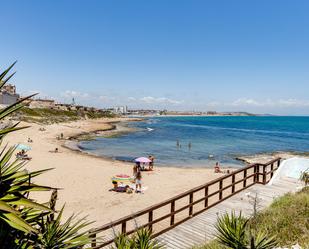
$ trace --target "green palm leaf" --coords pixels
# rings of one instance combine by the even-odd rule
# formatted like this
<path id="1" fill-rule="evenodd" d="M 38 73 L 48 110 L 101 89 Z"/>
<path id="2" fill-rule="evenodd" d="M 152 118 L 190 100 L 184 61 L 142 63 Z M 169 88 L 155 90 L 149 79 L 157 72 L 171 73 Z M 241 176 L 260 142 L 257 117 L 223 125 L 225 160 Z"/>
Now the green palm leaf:
<path id="1" fill-rule="evenodd" d="M 55 207 L 56 197 L 54 197 L 53 202 L 49 204 L 50 208 L 46 204 L 42 204 L 28 198 L 30 192 L 37 191 L 48 191 L 55 188 L 34 184 L 31 180 L 51 169 L 46 169 L 32 172 L 28 172 L 24 167 L 25 163 L 17 159 L 13 159 L 16 147 L 9 147 L 5 146 L 0 152 L 0 247 L 15 249 L 36 249 L 40 248 L 49 249 L 80 249 L 87 245 L 91 244 L 93 233 L 85 228 L 91 223 L 84 219 L 76 220 L 74 214 L 62 223 L 61 220 L 63 212 L 63 207 L 54 220 L 55 213 L 52 209 Z M 35 95 L 31 95 L 18 101 L 10 106 L 0 110 L 0 121 L 23 107 L 23 102 Z M 14 62 L 10 67 L 0 74 L 0 89 L 12 78 L 15 73 L 9 74 L 16 62 Z M 19 123 L 8 126 L 0 130 L 0 146 L 4 136 L 15 131 L 27 128 L 28 127 L 18 127 Z M 96 241 L 101 240 L 97 236 Z"/>
<path id="2" fill-rule="evenodd" d="M 18 230 L 20 230 L 26 233 L 32 232 L 36 232 L 38 231 L 29 224 L 22 218 L 14 213 L 10 212 L 11 213 L 2 213 L 0 214 L 0 218 L 6 222 L 12 227 Z"/>
<path id="3" fill-rule="evenodd" d="M 18 213 L 18 211 L 14 209 L 11 205 L 7 204 L 8 203 L 2 200 L 0 200 L 0 210 L 7 212 L 16 213 Z"/>
<path id="4" fill-rule="evenodd" d="M 13 228 L 26 233 L 37 232 L 37 230 L 26 221 L 27 219 L 23 210 L 26 208 L 37 210 L 42 213 L 51 212 L 51 209 L 42 204 L 40 204 L 26 197 L 29 192 L 35 191 L 50 190 L 50 187 L 42 186 L 31 183 L 32 178 L 43 173 L 45 171 L 38 171 L 30 173 L 24 169 L 25 162 L 13 159 L 15 150 L 15 147 L 8 148 L 4 146 L 0 153 L 0 216 L 1 222 L 4 222 Z M 9 115 L 23 107 L 23 101 L 34 96 L 34 94 L 18 101 L 15 103 L 5 108 L 0 110 L 0 120 L 2 120 Z M 0 130 L 0 145 L 2 142 L 2 138 L 7 134 L 19 130 L 27 128 L 28 127 L 17 127 L 19 123 L 10 125 Z M 9 74 L 10 70 L 15 66 L 15 61 L 10 67 L 0 74 L 0 89 L 11 79 L 14 74 Z"/>

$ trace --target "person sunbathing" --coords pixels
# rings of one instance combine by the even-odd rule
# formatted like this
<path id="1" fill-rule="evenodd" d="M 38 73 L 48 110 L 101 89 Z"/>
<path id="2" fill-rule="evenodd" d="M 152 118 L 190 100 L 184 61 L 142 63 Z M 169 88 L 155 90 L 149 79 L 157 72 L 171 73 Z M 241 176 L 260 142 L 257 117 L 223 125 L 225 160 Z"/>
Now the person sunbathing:
<path id="1" fill-rule="evenodd" d="M 27 160 L 31 160 L 32 158 L 27 155 L 23 149 L 22 151 L 21 151 L 16 154 L 16 158 L 18 159 Z"/>
<path id="2" fill-rule="evenodd" d="M 113 188 L 109 191 L 113 191 L 123 193 L 132 193 L 132 190 L 129 185 L 121 186 L 115 185 L 117 186 L 113 186 L 115 187 Z"/>

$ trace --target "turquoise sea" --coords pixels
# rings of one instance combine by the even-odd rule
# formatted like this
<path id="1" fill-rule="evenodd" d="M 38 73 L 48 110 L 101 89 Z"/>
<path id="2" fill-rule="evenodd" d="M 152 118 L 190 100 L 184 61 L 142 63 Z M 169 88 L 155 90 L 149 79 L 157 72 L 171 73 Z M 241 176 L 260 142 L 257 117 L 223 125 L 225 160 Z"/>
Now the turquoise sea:
<path id="1" fill-rule="evenodd" d="M 132 133 L 113 138 L 107 138 L 99 137 L 94 140 L 80 142 L 79 146 L 84 151 L 98 155 L 111 157 L 115 159 L 130 161 L 137 157 L 141 156 L 154 155 L 156 159 L 156 164 L 162 166 L 166 165 L 184 167 L 208 167 L 218 161 L 224 164 L 242 165 L 240 162 L 235 160 L 235 156 L 280 151 L 288 151 L 309 152 L 309 117 L 258 116 L 240 117 L 225 116 L 223 117 L 163 117 L 149 118 L 144 121 L 140 122 L 129 123 L 129 125 L 137 128 L 137 131 Z M 180 146 L 175 146 L 178 139 Z M 188 143 L 192 145 L 190 150 Z"/>

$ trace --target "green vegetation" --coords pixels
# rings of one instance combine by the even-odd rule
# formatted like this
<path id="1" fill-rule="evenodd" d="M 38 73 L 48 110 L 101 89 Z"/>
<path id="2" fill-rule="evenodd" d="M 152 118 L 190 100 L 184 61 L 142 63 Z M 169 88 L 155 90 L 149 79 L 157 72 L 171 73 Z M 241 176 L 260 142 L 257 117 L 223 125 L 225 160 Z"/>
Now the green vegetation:
<path id="1" fill-rule="evenodd" d="M 210 243 L 196 248 L 203 249 L 210 249 L 243 248 L 273 248 L 271 247 L 253 247 L 247 243 L 250 243 L 254 242 L 253 237 L 256 238 L 254 244 L 258 245 L 262 237 L 264 238 L 263 243 L 268 242 L 276 243 L 281 246 L 289 247 L 298 243 L 298 244 L 304 248 L 309 248 L 309 187 L 305 187 L 304 189 L 294 194 L 289 193 L 275 200 L 268 208 L 261 212 L 258 212 L 255 216 L 248 220 L 233 215 L 230 217 L 226 215 L 218 219 L 218 223 L 216 227 L 218 233 L 216 239 Z M 250 235 L 252 239 L 248 239 Z"/>
<path id="2" fill-rule="evenodd" d="M 28 122 L 43 123 L 47 124 L 52 123 L 56 123 L 70 121 L 75 121 L 81 118 L 82 117 L 78 115 L 77 111 L 68 111 L 52 109 L 42 108 L 37 108 L 31 109 L 27 107 L 23 107 L 18 113 L 16 113 L 15 117 L 16 117 L 20 120 Z"/>
<path id="3" fill-rule="evenodd" d="M 8 148 L 5 146 L 0 152 L 0 248 L 20 249 L 24 248 L 31 249 L 80 249 L 91 243 L 93 233 L 86 229 L 89 223 L 83 219 L 75 221 L 73 216 L 61 223 L 63 207 L 59 213 L 55 210 L 57 195 L 56 189 L 47 186 L 37 185 L 32 180 L 50 169 L 32 172 L 25 169 L 25 162 L 20 159 L 14 159 L 15 147 Z M 28 197 L 32 192 L 39 191 L 49 191 L 54 190 L 51 196 L 49 203 L 40 203 Z M 23 107 L 22 102 L 28 98 L 25 98 L 12 105 L 0 110 L 0 121 L 19 110 Z M 0 145 L 6 134 L 28 127 L 17 127 L 18 124 L 9 124 L 4 128 L 0 130 Z M 7 76 L 15 63 L 0 75 L 0 90 L 7 81 L 13 76 Z"/>
<path id="4" fill-rule="evenodd" d="M 255 249 L 271 249 L 275 247 L 277 243 L 274 237 L 270 237 L 265 233 L 261 231 L 253 230 L 250 226 L 249 219 L 244 218 L 241 214 L 237 217 L 234 213 L 230 214 L 232 215 L 226 214 L 219 218 L 215 227 L 217 231 L 216 240 L 211 243 L 199 248 L 215 249 L 223 248 L 226 249 L 248 249 L 246 248 Z"/>
<path id="5" fill-rule="evenodd" d="M 86 118 L 93 119 L 106 117 L 110 118 L 115 116 L 114 114 L 108 111 L 100 111 L 102 112 L 94 111 L 69 110 L 52 109 L 46 108 L 32 108 L 24 107 L 14 114 L 14 118 L 22 121 L 47 124 L 65 122 L 74 121 Z"/>
<path id="6" fill-rule="evenodd" d="M 137 231 L 136 234 L 134 234 L 130 237 L 126 235 L 122 234 L 115 238 L 115 245 L 112 249 L 160 249 L 165 247 L 156 240 L 151 238 L 152 233 L 150 230 L 146 228 L 142 228 Z"/>
<path id="7" fill-rule="evenodd" d="M 305 248 L 309 248 L 309 187 L 306 187 L 301 191 L 294 194 L 287 194 L 284 196 L 279 198 L 273 202 L 271 206 L 264 211 L 259 213 L 251 222 L 255 229 L 261 230 L 267 232 L 271 235 L 276 236 L 278 243 L 282 246 L 290 246 L 298 243 Z"/>
<path id="8" fill-rule="evenodd" d="M 305 170 L 305 171 L 301 173 L 300 180 L 306 185 L 304 186 L 308 186 L 309 184 L 309 169 Z"/>

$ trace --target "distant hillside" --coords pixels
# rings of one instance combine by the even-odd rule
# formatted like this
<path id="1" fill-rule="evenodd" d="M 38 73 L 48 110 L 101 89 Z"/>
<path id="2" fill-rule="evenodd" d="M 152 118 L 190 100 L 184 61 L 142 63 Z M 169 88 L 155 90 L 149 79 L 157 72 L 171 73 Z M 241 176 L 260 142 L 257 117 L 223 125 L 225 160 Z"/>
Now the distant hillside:
<path id="1" fill-rule="evenodd" d="M 83 119 L 92 119 L 106 117 L 114 117 L 115 115 L 109 111 L 91 111 L 63 110 L 44 108 L 32 108 L 24 107 L 16 113 L 13 117 L 13 119 L 29 122 L 49 124 L 56 123 L 72 121 Z"/>

